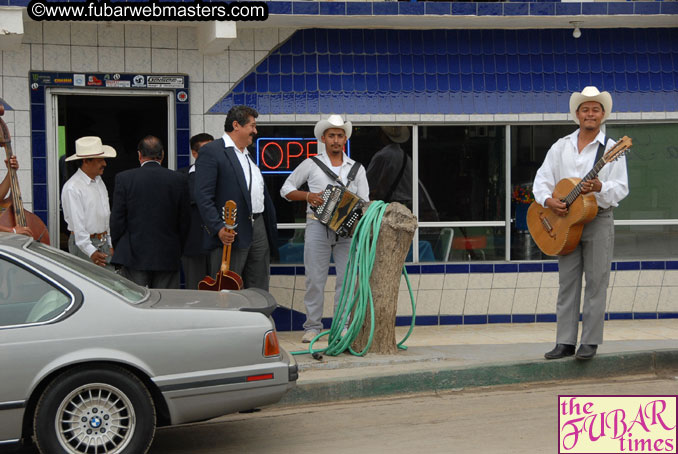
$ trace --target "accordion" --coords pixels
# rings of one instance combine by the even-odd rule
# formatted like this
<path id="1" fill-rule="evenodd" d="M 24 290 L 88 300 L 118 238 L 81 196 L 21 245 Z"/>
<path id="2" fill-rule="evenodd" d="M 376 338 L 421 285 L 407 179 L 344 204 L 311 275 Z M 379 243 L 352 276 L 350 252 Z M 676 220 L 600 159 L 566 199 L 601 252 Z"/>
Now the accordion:
<path id="1" fill-rule="evenodd" d="M 351 237 L 356 226 L 362 215 L 365 202 L 359 197 L 343 187 L 328 184 L 322 194 L 323 202 L 320 206 L 312 208 L 318 221 L 325 225 L 340 236 L 345 237 Z"/>

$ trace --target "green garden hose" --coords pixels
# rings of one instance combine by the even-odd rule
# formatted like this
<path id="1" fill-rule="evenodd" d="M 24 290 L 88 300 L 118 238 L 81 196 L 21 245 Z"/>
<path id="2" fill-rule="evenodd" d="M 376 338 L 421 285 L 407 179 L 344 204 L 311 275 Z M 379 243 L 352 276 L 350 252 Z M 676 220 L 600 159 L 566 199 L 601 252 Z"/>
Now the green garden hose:
<path id="1" fill-rule="evenodd" d="M 356 226 L 351 244 L 350 254 L 343 282 L 339 301 L 330 330 L 322 332 L 315 337 L 311 342 L 308 350 L 291 352 L 293 355 L 322 353 L 332 356 L 337 356 L 347 350 L 352 354 L 358 356 L 365 356 L 373 340 L 374 328 L 374 309 L 372 293 L 369 282 L 375 259 L 378 236 L 384 212 L 388 204 L 381 201 L 373 201 Z M 351 346 L 362 328 L 368 308 L 370 313 L 370 331 L 367 343 L 362 351 L 358 352 L 354 351 Z M 399 349 L 408 349 L 403 344 L 411 334 L 415 325 L 416 305 L 408 275 L 404 265 L 403 272 L 407 284 L 412 306 L 412 319 L 410 328 L 406 335 L 397 345 Z M 314 343 L 325 335 L 329 335 L 327 348 L 322 349 L 313 349 Z M 352 320 L 348 321 L 351 313 L 353 313 Z"/>

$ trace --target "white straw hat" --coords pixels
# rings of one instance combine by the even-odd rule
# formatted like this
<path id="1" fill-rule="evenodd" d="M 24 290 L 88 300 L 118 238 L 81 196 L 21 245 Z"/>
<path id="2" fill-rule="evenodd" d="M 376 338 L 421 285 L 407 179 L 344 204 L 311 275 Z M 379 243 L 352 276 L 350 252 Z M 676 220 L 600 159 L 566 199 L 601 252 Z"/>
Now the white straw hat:
<path id="1" fill-rule="evenodd" d="M 604 116 L 601 123 L 605 121 L 612 111 L 613 103 L 610 93 L 606 91 L 601 92 L 594 86 L 587 86 L 580 92 L 576 92 L 571 95 L 570 102 L 570 110 L 575 123 L 579 124 L 579 119 L 577 118 L 576 111 L 583 102 L 593 101 L 600 103 L 604 110 Z"/>
<path id="2" fill-rule="evenodd" d="M 98 158 L 113 158 L 117 155 L 116 150 L 112 147 L 107 145 L 103 145 L 101 139 L 95 136 L 87 136 L 79 138 L 75 141 L 76 153 L 65 160 L 68 161 L 72 161 L 81 159 Z"/>
<path id="3" fill-rule="evenodd" d="M 343 118 L 339 115 L 331 115 L 328 119 L 324 120 L 320 120 L 316 125 L 314 129 L 314 135 L 319 141 L 327 129 L 333 128 L 344 129 L 347 139 L 349 139 L 351 135 L 352 131 L 352 124 L 350 121 L 344 122 Z"/>

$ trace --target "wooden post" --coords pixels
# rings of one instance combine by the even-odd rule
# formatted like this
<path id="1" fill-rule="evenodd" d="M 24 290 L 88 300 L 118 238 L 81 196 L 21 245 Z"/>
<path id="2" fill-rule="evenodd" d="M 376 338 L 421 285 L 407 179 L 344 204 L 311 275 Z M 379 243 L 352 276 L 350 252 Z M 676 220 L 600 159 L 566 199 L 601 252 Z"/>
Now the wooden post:
<path id="1" fill-rule="evenodd" d="M 393 354 L 397 352 L 397 348 L 395 336 L 395 324 L 402 268 L 405 262 L 417 225 L 416 218 L 409 209 L 400 203 L 395 202 L 389 204 L 385 211 L 380 228 L 373 271 L 370 277 L 370 284 L 374 303 L 375 319 L 375 328 L 372 342 L 369 352 L 380 354 Z M 370 328 L 370 314 L 368 306 L 364 324 L 352 346 L 355 351 L 362 351 L 367 344 Z"/>

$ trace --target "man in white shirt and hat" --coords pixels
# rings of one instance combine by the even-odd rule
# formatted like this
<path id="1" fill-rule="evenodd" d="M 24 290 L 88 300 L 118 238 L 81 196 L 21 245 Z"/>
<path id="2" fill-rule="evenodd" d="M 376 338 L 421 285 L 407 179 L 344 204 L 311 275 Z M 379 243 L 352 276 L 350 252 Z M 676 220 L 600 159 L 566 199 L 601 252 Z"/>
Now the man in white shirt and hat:
<path id="1" fill-rule="evenodd" d="M 69 252 L 103 267 L 114 268 L 110 264 L 112 246 L 109 227 L 110 207 L 107 189 L 101 177 L 106 166 L 106 158 L 116 158 L 116 151 L 112 147 L 102 144 L 100 137 L 86 136 L 76 140 L 75 145 L 76 150 L 75 154 L 67 158 L 66 161 L 80 161 L 80 167 L 74 175 L 64 184 L 61 195 L 61 200 L 64 217 L 70 232 L 68 244 Z"/>
<path id="2" fill-rule="evenodd" d="M 559 290 L 557 302 L 557 346 L 545 354 L 545 359 L 557 359 L 575 354 L 577 340 L 583 275 L 587 276 L 582 315 L 582 330 L 580 346 L 576 353 L 576 359 L 585 360 L 593 358 L 602 341 L 606 299 L 614 241 L 614 221 L 612 211 L 629 192 L 626 161 L 623 157 L 603 167 L 596 178 L 585 182 L 582 188 L 582 194 L 593 193 L 598 205 L 598 214 L 591 222 L 584 225 L 580 243 L 573 252 L 559 257 Z M 616 144 L 601 131 L 601 125 L 610 115 L 612 108 L 612 99 L 608 91 L 601 92 L 595 87 L 589 86 L 578 92 L 573 93 L 570 99 L 570 111 L 575 122 L 580 126 L 575 132 L 557 141 L 548 152 L 543 164 L 537 172 L 533 187 L 536 202 L 560 216 L 568 215 L 568 206 L 552 194 L 558 182 L 564 178 L 583 178 L 593 167 L 598 157 Z"/>
<path id="3" fill-rule="evenodd" d="M 304 261 L 306 276 L 306 290 L 304 301 L 307 313 L 302 342 L 309 343 L 319 334 L 323 327 L 322 320 L 324 300 L 324 290 L 328 274 L 331 256 L 333 256 L 336 268 L 335 301 L 335 311 L 338 304 L 350 250 L 351 239 L 341 237 L 314 218 L 311 206 L 318 207 L 323 203 L 322 193 L 328 184 L 338 185 L 337 181 L 331 178 L 313 159 L 309 158 L 302 162 L 286 180 L 280 191 L 281 196 L 290 201 L 305 201 L 307 205 L 307 220 L 305 232 Z M 338 177 L 348 190 L 365 201 L 369 200 L 369 188 L 364 167 L 347 156 L 343 150 L 352 132 L 352 124 L 338 115 L 332 115 L 327 119 L 319 121 L 314 128 L 314 134 L 318 141 L 319 153 L 316 157 Z M 308 184 L 309 192 L 298 190 L 304 183 Z M 359 166 L 357 172 L 350 173 L 355 166 Z M 321 151 L 323 144 L 326 151 Z"/>

